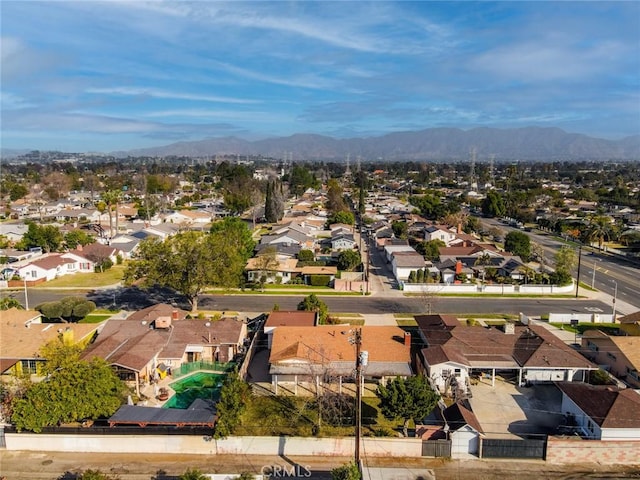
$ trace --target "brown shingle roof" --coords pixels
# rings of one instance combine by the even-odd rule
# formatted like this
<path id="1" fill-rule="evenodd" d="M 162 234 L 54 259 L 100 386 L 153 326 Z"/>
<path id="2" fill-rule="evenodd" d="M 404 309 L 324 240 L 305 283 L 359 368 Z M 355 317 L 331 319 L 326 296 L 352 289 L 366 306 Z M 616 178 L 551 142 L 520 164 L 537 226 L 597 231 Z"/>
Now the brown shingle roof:
<path id="1" fill-rule="evenodd" d="M 621 317 L 617 318 L 620 323 L 627 323 L 631 324 L 636 323 L 640 323 L 640 311 L 638 311 L 631 314 Z"/>
<path id="2" fill-rule="evenodd" d="M 507 334 L 497 328 L 485 328 L 474 326 L 459 325 L 448 327 L 433 316 L 415 317 L 421 320 L 417 323 L 429 346 L 445 346 L 458 352 L 470 363 L 487 365 L 493 362 L 506 366 L 514 363 L 522 367 L 561 368 L 596 368 L 589 361 L 545 329 L 539 326 L 514 326 L 514 334 Z"/>
<path id="3" fill-rule="evenodd" d="M 174 312 L 177 312 L 178 318 L 179 320 L 185 319 L 189 312 L 177 308 L 167 304 L 156 304 L 133 313 L 126 318 L 127 321 L 133 321 L 137 322 L 146 321 L 148 325 L 159 317 L 171 317 Z"/>
<path id="4" fill-rule="evenodd" d="M 561 391 L 567 395 L 578 407 L 596 423 L 603 428 L 640 428 L 640 395 L 632 389 L 619 389 L 609 386 L 597 386 L 573 382 L 561 382 L 557 384 Z"/>
<path id="5" fill-rule="evenodd" d="M 457 402 L 446 408 L 443 412 L 444 417 L 451 430 L 457 430 L 465 425 L 469 425 L 479 433 L 484 433 L 476 416 L 467 402 Z"/>
<path id="6" fill-rule="evenodd" d="M 26 328 L 27 321 L 40 319 L 40 312 L 20 310 L 13 308 L 2 312 L 0 316 L 0 357 L 4 359 L 32 359 L 36 357 L 41 347 L 47 343 L 58 338 L 61 330 L 71 329 L 74 339 L 77 343 L 91 335 L 102 325 L 100 324 L 60 324 L 31 322 Z"/>
<path id="7" fill-rule="evenodd" d="M 315 326 L 317 319 L 317 313 L 308 311 L 274 311 L 270 313 L 264 327 L 291 326 Z"/>

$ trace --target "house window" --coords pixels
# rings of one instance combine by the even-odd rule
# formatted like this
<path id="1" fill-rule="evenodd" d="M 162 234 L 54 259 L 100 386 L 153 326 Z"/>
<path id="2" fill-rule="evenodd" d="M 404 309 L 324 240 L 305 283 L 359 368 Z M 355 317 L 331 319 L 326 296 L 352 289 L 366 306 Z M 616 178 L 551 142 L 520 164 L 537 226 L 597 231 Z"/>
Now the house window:
<path id="1" fill-rule="evenodd" d="M 597 352 L 599 351 L 599 347 L 594 343 L 590 341 L 588 341 L 587 345 L 590 350 Z"/>
<path id="2" fill-rule="evenodd" d="M 442 376 L 445 378 L 450 376 L 451 374 L 451 370 L 449 369 L 443 369 L 442 372 Z"/>
<path id="3" fill-rule="evenodd" d="M 607 352 L 607 357 L 615 361 L 616 359 L 617 361 L 617 357 L 613 354 L 611 352 Z"/>
<path id="4" fill-rule="evenodd" d="M 37 361 L 35 360 L 23 360 L 21 361 L 22 373 L 25 374 L 36 374 L 37 372 Z"/>
<path id="5" fill-rule="evenodd" d="M 640 380 L 640 377 L 637 370 L 633 369 L 629 367 L 626 367 L 626 370 L 627 374 L 637 380 Z"/>
<path id="6" fill-rule="evenodd" d="M 457 368 L 455 369 L 454 370 L 454 376 L 456 377 L 460 377 L 461 373 L 461 369 Z"/>
<path id="7" fill-rule="evenodd" d="M 31 276 L 32 278 L 36 278 L 37 276 L 37 272 L 34 270 L 31 271 Z"/>

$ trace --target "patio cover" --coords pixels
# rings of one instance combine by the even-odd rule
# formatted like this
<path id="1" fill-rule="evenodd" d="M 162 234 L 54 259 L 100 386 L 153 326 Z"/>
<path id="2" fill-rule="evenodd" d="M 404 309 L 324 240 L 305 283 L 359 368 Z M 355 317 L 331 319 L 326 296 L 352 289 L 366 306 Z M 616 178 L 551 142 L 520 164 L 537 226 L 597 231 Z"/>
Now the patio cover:
<path id="1" fill-rule="evenodd" d="M 210 411 L 206 409 L 178 409 L 123 405 L 109 418 L 108 422 L 111 427 L 118 425 L 133 424 L 142 427 L 149 425 L 172 425 L 177 427 L 190 426 L 206 426 L 213 427 L 217 417 Z"/>

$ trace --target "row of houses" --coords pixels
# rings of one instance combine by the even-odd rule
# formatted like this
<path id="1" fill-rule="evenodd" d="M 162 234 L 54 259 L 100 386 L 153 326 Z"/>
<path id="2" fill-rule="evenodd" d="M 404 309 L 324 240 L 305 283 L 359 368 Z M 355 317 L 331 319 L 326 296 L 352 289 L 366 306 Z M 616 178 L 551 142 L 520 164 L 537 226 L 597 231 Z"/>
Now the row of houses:
<path id="1" fill-rule="evenodd" d="M 469 326 L 448 315 L 418 315 L 415 336 L 405 329 L 393 326 L 318 325 L 317 313 L 274 311 L 265 321 L 261 331 L 268 356 L 249 356 L 260 365 L 249 366 L 248 372 L 265 371 L 269 389 L 275 394 L 315 395 L 326 391 L 353 391 L 354 369 L 356 359 L 355 334 L 367 359 L 362 370 L 364 383 L 375 385 L 393 378 L 423 374 L 440 393 L 454 399 L 448 407 L 434 413 L 446 422 L 434 430 L 427 419 L 417 430 L 417 435 L 432 439 L 445 434 L 467 453 L 477 453 L 478 440 L 485 433 L 470 404 L 470 384 L 480 376 L 494 383 L 497 377 L 511 379 L 517 385 L 555 384 L 562 393 L 562 404 L 557 414 L 571 419 L 573 431 L 589 439 L 608 440 L 640 440 L 640 395 L 631 388 L 621 388 L 611 385 L 596 386 L 585 383 L 589 373 L 600 367 L 540 326 L 521 324 L 492 327 Z M 98 324 L 42 324 L 38 313 L 10 309 L 2 315 L 0 366 L 3 374 L 37 374 L 45 359 L 37 353 L 43 344 L 56 338 L 87 346 L 81 358 L 103 357 L 120 377 L 138 390 L 194 362 L 228 362 L 247 352 L 248 322 L 236 317 L 224 317 L 218 320 L 188 318 L 187 312 L 161 304 Z M 247 377 L 250 382 L 265 380 Z"/>

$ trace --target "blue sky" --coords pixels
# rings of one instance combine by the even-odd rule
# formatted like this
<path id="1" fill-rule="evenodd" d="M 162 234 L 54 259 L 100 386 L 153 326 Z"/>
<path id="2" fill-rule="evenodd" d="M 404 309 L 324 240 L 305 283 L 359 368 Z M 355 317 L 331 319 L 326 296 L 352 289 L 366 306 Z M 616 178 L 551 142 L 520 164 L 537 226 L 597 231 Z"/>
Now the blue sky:
<path id="1" fill-rule="evenodd" d="M 3 148 L 57 149 L 67 151 L 116 151 L 226 135 L 252 139 L 301 133 L 317 133 L 341 138 L 373 136 L 391 132 L 437 127 L 492 127 L 555 126 L 573 132 L 614 139 L 640 133 L 640 2 L 310 2 L 46 1 L 1 1 L 1 139 Z"/>

